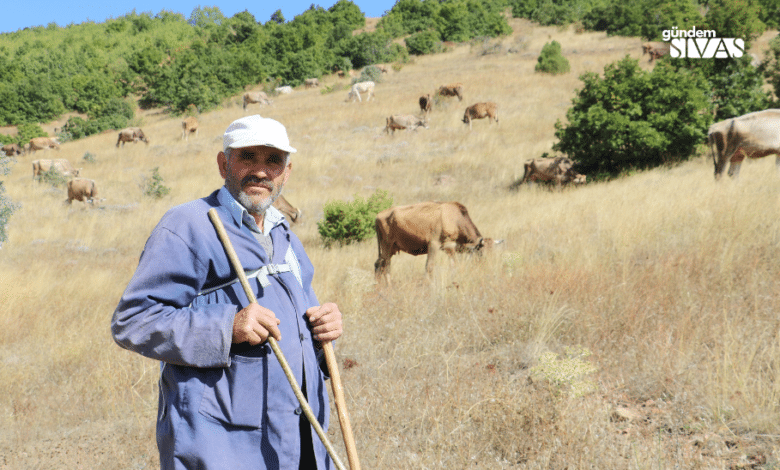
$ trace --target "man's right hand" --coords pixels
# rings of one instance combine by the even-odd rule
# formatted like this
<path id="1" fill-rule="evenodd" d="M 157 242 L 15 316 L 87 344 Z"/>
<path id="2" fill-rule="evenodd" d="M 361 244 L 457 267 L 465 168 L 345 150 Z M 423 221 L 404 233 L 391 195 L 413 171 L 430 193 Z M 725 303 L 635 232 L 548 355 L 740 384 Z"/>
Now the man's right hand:
<path id="1" fill-rule="evenodd" d="M 253 303 L 236 313 L 234 319 L 232 340 L 235 344 L 247 342 L 251 345 L 256 345 L 266 341 L 269 336 L 273 337 L 277 341 L 281 341 L 281 334 L 278 327 L 280 321 L 271 310 L 265 308 L 255 303 Z"/>

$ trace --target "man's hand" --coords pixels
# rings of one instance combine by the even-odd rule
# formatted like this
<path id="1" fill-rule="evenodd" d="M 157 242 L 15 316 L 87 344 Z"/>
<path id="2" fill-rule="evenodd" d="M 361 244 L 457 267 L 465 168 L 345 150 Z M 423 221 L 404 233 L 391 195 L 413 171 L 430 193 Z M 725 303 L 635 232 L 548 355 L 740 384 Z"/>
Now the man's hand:
<path id="1" fill-rule="evenodd" d="M 326 303 L 326 304 L 309 308 L 306 312 L 309 322 L 312 328 L 312 334 L 314 339 L 320 342 L 324 342 L 336 340 L 342 335 L 342 315 L 337 305 L 333 303 Z"/>
<path id="2" fill-rule="evenodd" d="M 257 345 L 267 340 L 269 335 L 279 341 L 281 340 L 281 334 L 278 327 L 280 321 L 271 310 L 265 308 L 255 303 L 253 303 L 236 313 L 234 319 L 232 340 L 235 344 L 247 342 L 251 345 Z"/>

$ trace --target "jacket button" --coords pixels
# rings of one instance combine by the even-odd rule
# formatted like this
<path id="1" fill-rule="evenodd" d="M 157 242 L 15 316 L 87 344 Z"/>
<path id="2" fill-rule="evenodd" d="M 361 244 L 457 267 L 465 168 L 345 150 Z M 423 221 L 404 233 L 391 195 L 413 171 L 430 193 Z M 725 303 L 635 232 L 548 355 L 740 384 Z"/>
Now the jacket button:
<path id="1" fill-rule="evenodd" d="M 303 342 L 305 338 L 303 334 L 301 333 L 299 336 L 301 342 Z"/>
<path id="2" fill-rule="evenodd" d="M 302 413 L 302 409 L 303 408 L 299 407 L 297 408 L 296 408 L 294 412 L 296 416 L 297 415 L 301 415 Z"/>

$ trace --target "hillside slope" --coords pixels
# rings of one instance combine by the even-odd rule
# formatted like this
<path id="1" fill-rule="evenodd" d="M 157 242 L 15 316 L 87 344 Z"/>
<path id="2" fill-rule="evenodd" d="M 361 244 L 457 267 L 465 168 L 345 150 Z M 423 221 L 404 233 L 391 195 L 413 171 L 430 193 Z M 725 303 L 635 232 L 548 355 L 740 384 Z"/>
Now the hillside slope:
<path id="1" fill-rule="evenodd" d="M 563 119 L 584 71 L 601 72 L 605 65 L 628 55 L 641 59 L 640 40 L 538 26 L 513 19 L 514 35 L 488 45 L 461 45 L 444 54 L 420 58 L 382 77 L 373 102 L 345 103 L 347 79 L 324 77 L 321 89 L 296 89 L 292 95 L 276 97 L 272 107 L 247 109 L 286 123 L 296 154 L 285 196 L 303 211 L 303 222 L 295 227 L 317 269 L 314 283 L 320 301 L 336 301 L 345 315 L 345 334 L 336 346 L 362 465 L 370 469 L 426 468 L 768 468 L 779 464 L 780 383 L 777 308 L 780 303 L 780 187 L 772 158 L 744 163 L 739 181 L 714 182 L 711 160 L 705 154 L 675 168 L 662 168 L 615 181 L 556 192 L 541 188 L 507 189 L 522 173 L 523 161 L 551 150 L 556 120 Z M 182 142 L 180 121 L 161 114 L 146 114 L 142 126 L 151 141 L 117 148 L 115 132 L 64 144 L 61 150 L 18 158 L 4 180 L 9 198 L 21 205 L 9 223 L 9 239 L 0 252 L 0 423 L 0 468 L 157 468 L 154 434 L 159 364 L 119 349 L 109 335 L 109 320 L 152 228 L 169 207 L 207 195 L 222 184 L 215 161 L 225 127 L 244 113 L 238 96 L 219 110 L 199 116 L 200 136 Z M 465 257 L 452 266 L 442 256 L 433 282 L 425 281 L 423 258 L 400 254 L 393 261 L 394 290 L 374 286 L 375 241 L 325 250 L 316 227 L 325 201 L 371 195 L 376 189 L 388 190 L 398 205 L 428 200 L 460 200 L 484 235 L 506 240 L 504 249 L 478 259 Z M 67 158 L 97 183 L 106 200 L 100 208 L 63 205 L 65 190 L 31 182 L 31 159 Z M 418 113 L 417 97 L 456 80 L 464 84 L 465 100 L 441 100 L 432 111 L 429 129 L 385 135 L 385 119 L 389 114 Z M 552 38 L 561 43 L 572 73 L 553 77 L 532 72 L 540 50 Z M 480 100 L 499 103 L 499 125 L 476 120 L 470 133 L 461 120 L 465 107 Z M 142 186 L 155 167 L 172 192 L 158 201 L 144 196 Z M 335 413 L 329 436 L 344 457 Z"/>

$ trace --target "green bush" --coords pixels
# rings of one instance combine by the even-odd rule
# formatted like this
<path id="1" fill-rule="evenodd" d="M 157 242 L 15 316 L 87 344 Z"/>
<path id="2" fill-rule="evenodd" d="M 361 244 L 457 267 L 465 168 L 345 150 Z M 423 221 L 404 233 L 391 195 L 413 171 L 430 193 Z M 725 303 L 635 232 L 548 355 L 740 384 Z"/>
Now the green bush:
<path id="1" fill-rule="evenodd" d="M 712 106 L 707 95 L 708 82 L 694 71 L 675 68 L 666 61 L 659 62 L 651 72 L 643 71 L 635 60 L 627 56 L 622 60 L 605 66 L 603 79 L 598 73 L 589 72 L 580 76 L 584 86 L 573 100 L 573 105 L 567 112 L 568 125 L 557 122 L 555 135 L 559 140 L 552 148 L 565 154 L 577 162 L 580 173 L 617 175 L 633 169 L 646 169 L 687 159 L 694 153 L 696 146 L 705 140 L 707 129 L 712 121 Z"/>
<path id="2" fill-rule="evenodd" d="M 165 196 L 170 192 L 170 188 L 164 185 L 162 176 L 159 173 L 159 167 L 155 167 L 152 171 L 150 177 L 144 178 L 142 185 L 143 193 L 144 195 L 155 199 L 159 199 Z"/>
<path id="3" fill-rule="evenodd" d="M 60 172 L 53 166 L 46 171 L 40 174 L 39 177 L 39 181 L 50 185 L 54 187 L 65 187 L 69 179 Z"/>
<path id="4" fill-rule="evenodd" d="M 538 58 L 538 62 L 535 67 L 535 71 L 540 72 L 554 74 L 554 75 L 566 73 L 570 72 L 570 65 L 567 59 L 563 56 L 560 43 L 554 40 L 553 41 L 544 45 Z"/>
<path id="5" fill-rule="evenodd" d="M 406 47 L 409 53 L 413 55 L 423 55 L 441 52 L 443 49 L 440 38 L 439 33 L 433 30 L 418 32 L 405 39 Z"/>
<path id="6" fill-rule="evenodd" d="M 363 241 L 376 233 L 374 228 L 376 215 L 380 212 L 392 206 L 392 199 L 386 191 L 378 190 L 366 200 L 358 196 L 351 202 L 339 201 L 327 201 L 324 207 L 324 219 L 318 223 L 318 231 L 325 245 L 329 247 L 335 243 L 342 245 Z"/>
<path id="7" fill-rule="evenodd" d="M 0 183 L 0 248 L 7 239 L 7 233 L 6 226 L 11 216 L 16 209 L 20 207 L 18 204 L 14 204 L 12 200 L 5 196 L 5 189 L 1 180 Z M 10 159 L 0 159 L 0 173 L 7 175 L 10 170 L 8 167 L 8 163 Z"/>

